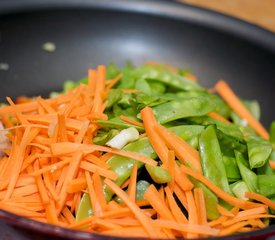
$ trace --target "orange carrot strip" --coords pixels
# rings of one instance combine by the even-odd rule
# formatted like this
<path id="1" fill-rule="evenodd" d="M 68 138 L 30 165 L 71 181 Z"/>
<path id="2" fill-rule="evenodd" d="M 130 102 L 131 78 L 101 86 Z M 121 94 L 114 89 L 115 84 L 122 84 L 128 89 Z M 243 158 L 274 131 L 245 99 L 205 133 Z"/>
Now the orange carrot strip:
<path id="1" fill-rule="evenodd" d="M 100 167 L 105 169 L 109 169 L 110 167 L 105 161 L 104 156 L 107 157 L 108 159 L 114 154 L 105 153 L 107 154 L 105 154 L 99 158 L 100 157 L 98 157 L 93 154 L 89 154 L 84 157 L 84 160 L 86 160 Z M 106 156 L 105 155 L 109 154 L 110 155 Z"/>
<path id="2" fill-rule="evenodd" d="M 60 192 L 60 199 L 58 203 L 58 213 L 60 213 L 63 208 L 65 204 L 68 193 L 67 192 L 67 188 L 70 181 L 77 176 L 78 171 L 81 160 L 83 155 L 82 152 L 77 152 L 72 155 L 72 156 L 70 164 L 69 164 L 66 176 L 64 180 L 64 182 Z"/>
<path id="3" fill-rule="evenodd" d="M 225 81 L 220 80 L 216 83 L 215 88 L 215 89 L 218 93 L 227 103 L 241 118 L 245 119 L 252 128 L 261 136 L 265 139 L 269 139 L 269 134 L 261 124 L 260 122 L 256 120 L 253 116 L 247 109 L 235 94 L 229 86 Z"/>
<path id="4" fill-rule="evenodd" d="M 82 191 L 86 189 L 87 187 L 87 182 L 85 178 L 83 177 L 78 177 L 80 178 L 73 179 L 68 185 L 67 192 L 70 193 L 74 193 Z"/>
<path id="5" fill-rule="evenodd" d="M 269 165 L 274 171 L 275 169 L 275 161 L 271 160 L 269 160 Z"/>
<path id="6" fill-rule="evenodd" d="M 189 168 L 185 166 L 181 165 L 181 170 L 185 173 L 193 177 L 203 183 L 219 197 L 226 201 L 234 206 L 236 206 L 243 209 L 247 209 L 252 208 L 258 206 L 258 204 L 246 201 L 232 196 L 225 192 L 210 181 L 201 174 L 192 170 Z"/>
<path id="7" fill-rule="evenodd" d="M 168 182 L 168 185 L 172 192 L 173 192 L 175 181 L 175 177 L 176 173 L 175 172 L 176 164 L 174 151 L 169 150 L 168 153 L 168 169 L 167 169 L 172 179 L 172 181 Z"/>
<path id="8" fill-rule="evenodd" d="M 160 216 L 162 218 L 174 221 L 174 218 L 171 212 L 167 206 L 166 205 L 161 196 L 153 184 L 151 184 L 147 189 L 144 194 L 144 198 L 147 200 Z"/>
<path id="9" fill-rule="evenodd" d="M 203 225 L 207 225 L 207 214 L 205 202 L 204 194 L 202 189 L 200 188 L 195 188 L 194 191 L 194 197 L 196 205 L 198 209 L 197 213 L 198 215 L 198 223 Z"/>
<path id="10" fill-rule="evenodd" d="M 144 215 L 136 204 L 130 200 L 127 194 L 122 190 L 114 183 L 110 180 L 109 179 L 105 179 L 105 183 L 117 196 L 121 198 L 124 203 L 128 206 L 136 217 L 140 222 L 140 223 L 143 227 L 147 233 L 149 237 L 157 237 L 155 229 L 153 227 L 149 218 Z"/>
<path id="11" fill-rule="evenodd" d="M 252 192 L 247 192 L 245 193 L 245 197 L 247 197 L 247 198 L 255 200 L 262 203 L 266 205 L 274 210 L 275 210 L 275 202 L 274 202 L 271 200 L 259 194 Z"/>
<path id="12" fill-rule="evenodd" d="M 207 115 L 210 116 L 212 118 L 222 121 L 222 122 L 231 124 L 231 122 L 222 116 L 215 112 L 211 112 Z"/>
<path id="13" fill-rule="evenodd" d="M 170 209 L 172 214 L 178 223 L 188 223 L 188 221 L 187 219 L 180 208 L 179 207 L 173 196 L 172 192 L 169 187 L 165 187 L 164 189 L 165 191 L 169 206 Z"/>
<path id="14" fill-rule="evenodd" d="M 198 224 L 198 215 L 197 206 L 196 206 L 193 194 L 191 190 L 185 192 L 188 206 L 188 220 L 189 224 Z M 188 233 L 187 236 L 189 238 L 196 238 L 199 236 L 196 234 L 192 233 Z"/>
<path id="15" fill-rule="evenodd" d="M 63 167 L 71 162 L 71 159 L 69 158 L 62 161 L 59 161 L 59 162 L 49 165 L 38 170 L 33 171 L 30 175 L 32 176 L 36 176 L 49 172 L 53 173 L 55 171 L 62 168 Z"/>
<path id="16" fill-rule="evenodd" d="M 188 210 L 187 200 L 185 194 L 185 192 L 177 185 L 179 184 L 175 184 L 174 187 L 174 191 L 176 195 L 183 207 L 187 210 Z"/>
<path id="17" fill-rule="evenodd" d="M 63 207 L 65 208 L 62 210 L 62 213 L 65 218 L 68 222 L 68 223 L 72 224 L 76 222 L 74 221 L 76 221 L 74 216 L 73 215 L 67 207 Z"/>
<path id="18" fill-rule="evenodd" d="M 275 215 L 267 214 L 255 214 L 253 215 L 248 215 L 240 217 L 227 220 L 222 222 L 222 225 L 225 227 L 229 226 L 238 222 L 239 222 L 251 219 L 269 218 L 275 218 Z"/>
<path id="19" fill-rule="evenodd" d="M 151 108 L 147 107 L 145 107 L 145 108 L 141 110 L 141 116 L 145 130 L 150 142 L 152 145 L 157 154 L 163 163 L 163 164 L 166 168 L 168 164 L 168 149 L 164 142 L 160 139 L 154 128 L 155 127 L 157 123 L 153 113 L 153 111 Z"/>
<path id="20" fill-rule="evenodd" d="M 135 202 L 136 193 L 136 189 L 137 175 L 137 165 L 135 164 L 134 163 L 130 178 L 128 188 L 128 194 L 131 201 Z"/>
<path id="21" fill-rule="evenodd" d="M 82 142 L 87 131 L 89 126 L 90 121 L 88 120 L 87 120 L 83 122 L 82 127 L 81 127 L 75 140 L 76 143 L 80 143 Z"/>
<path id="22" fill-rule="evenodd" d="M 49 172 L 47 172 L 43 174 L 43 177 L 45 186 L 49 192 L 51 196 L 52 196 L 55 201 L 58 201 L 59 199 L 59 197 L 56 192 L 54 186 L 53 187 L 50 177 L 51 179 Z"/>
<path id="23" fill-rule="evenodd" d="M 110 89 L 119 82 L 123 75 L 122 73 L 119 73 L 115 78 L 106 82 L 107 88 Z"/>
<path id="24" fill-rule="evenodd" d="M 241 228 L 249 224 L 248 223 L 247 221 L 241 221 L 243 222 L 239 222 L 232 225 L 227 228 L 222 229 L 219 234 L 221 236 L 229 235 L 234 233 L 238 231 Z"/>
<path id="25" fill-rule="evenodd" d="M 48 223 L 59 225 L 58 216 L 57 218 L 57 213 L 54 202 L 51 198 L 48 204 L 47 204 L 45 208 L 46 208 L 45 212 L 46 214 L 46 218 Z"/>
<path id="26" fill-rule="evenodd" d="M 107 170 L 100 167 L 96 165 L 86 161 L 82 161 L 80 164 L 80 168 L 88 171 L 93 173 L 98 172 L 98 174 L 104 177 L 108 178 L 112 180 L 116 180 L 117 178 L 117 176 L 115 172 L 111 170 Z"/>
<path id="27" fill-rule="evenodd" d="M 50 113 L 51 114 L 56 112 L 55 109 L 53 109 L 51 105 L 44 99 L 40 96 L 38 97 L 36 98 L 38 99 L 36 99 L 39 105 L 40 105 L 48 112 L 46 113 Z"/>
<path id="28" fill-rule="evenodd" d="M 217 229 L 212 228 L 208 226 L 193 224 L 181 224 L 173 221 L 160 219 L 158 219 L 153 221 L 154 225 L 156 225 L 164 228 L 168 228 L 176 230 L 183 232 L 195 234 L 201 234 L 209 236 L 216 236 L 219 234 L 219 230 Z"/>
<path id="29" fill-rule="evenodd" d="M 86 154 L 97 151 L 108 152 L 126 157 L 132 158 L 139 161 L 144 163 L 147 164 L 155 166 L 157 165 L 157 161 L 156 161 L 141 154 L 140 154 L 133 152 L 117 149 L 113 149 L 108 147 L 97 145 L 80 144 L 76 143 L 66 142 L 62 142 L 60 143 L 55 143 L 51 144 L 51 151 L 54 156 L 56 156 L 70 154 L 76 151 L 84 151 Z"/>
<path id="30" fill-rule="evenodd" d="M 181 163 L 185 164 L 186 162 L 191 166 L 197 171 L 201 173 L 202 172 L 200 163 L 200 159 L 199 152 L 182 139 L 177 136 L 166 128 L 158 124 L 155 129 L 168 146 L 168 147 L 174 151 L 177 157 L 181 162 Z"/>
<path id="31" fill-rule="evenodd" d="M 223 216 L 232 217 L 236 216 L 230 211 L 229 211 L 220 205 L 218 204 L 217 208 L 218 212 Z"/>
<path id="32" fill-rule="evenodd" d="M 94 189 L 100 206 L 102 210 L 103 212 L 104 210 L 107 206 L 107 204 L 105 196 L 103 190 L 102 181 L 100 176 L 97 171 L 93 174 L 92 178 L 94 186 Z"/>
<path id="33" fill-rule="evenodd" d="M 180 168 L 177 164 L 174 165 L 175 175 L 175 181 L 180 188 L 184 191 L 188 191 L 192 189 L 194 186 L 192 182 L 190 181 L 186 175 Z"/>
<path id="34" fill-rule="evenodd" d="M 143 124 L 142 123 L 135 120 L 126 116 L 122 115 L 120 115 L 119 118 L 123 121 L 130 124 L 141 127 L 143 127 Z"/>
<path id="35" fill-rule="evenodd" d="M 267 213 L 267 209 L 264 207 L 257 207 L 255 208 L 254 208 L 246 210 L 240 211 L 235 217 L 237 218 L 250 215 L 262 214 Z"/>
<path id="36" fill-rule="evenodd" d="M 0 205 L 0 209 L 2 209 L 9 212 L 22 216 L 27 217 L 44 217 L 44 214 L 42 213 L 29 210 L 27 210 L 23 208 L 18 207 L 9 205 L 4 203 L 5 202 L 1 202 Z"/>

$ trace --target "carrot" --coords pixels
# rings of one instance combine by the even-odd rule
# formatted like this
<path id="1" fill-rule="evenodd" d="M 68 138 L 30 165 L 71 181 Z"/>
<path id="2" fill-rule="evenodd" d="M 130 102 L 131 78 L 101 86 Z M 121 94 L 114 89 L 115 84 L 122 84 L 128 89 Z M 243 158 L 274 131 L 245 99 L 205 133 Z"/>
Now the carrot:
<path id="1" fill-rule="evenodd" d="M 192 147 L 182 139 L 177 136 L 164 127 L 158 124 L 157 124 L 155 128 L 155 129 L 168 146 L 168 147 L 174 151 L 177 157 L 183 164 L 187 163 L 191 166 L 197 171 L 201 173 L 202 172 L 200 162 L 200 157 L 198 151 Z"/>
<path id="2" fill-rule="evenodd" d="M 128 188 L 128 194 L 130 199 L 134 202 L 136 197 L 136 191 L 137 175 L 137 165 L 135 164 L 134 163 L 130 178 Z"/>
<path id="3" fill-rule="evenodd" d="M 194 199 L 197 207 L 198 223 L 202 225 L 207 225 L 207 214 L 206 216 L 207 211 L 206 210 L 205 199 L 203 191 L 201 188 L 195 188 L 194 191 Z"/>
<path id="4" fill-rule="evenodd" d="M 221 230 L 219 234 L 221 236 L 223 236 L 235 233 L 236 232 L 241 228 L 249 224 L 248 223 L 247 221 L 242 221 L 244 222 L 239 222 L 234 224 L 227 228 Z"/>
<path id="5" fill-rule="evenodd" d="M 142 123 L 135 120 L 126 116 L 122 115 L 120 115 L 119 118 L 123 121 L 130 124 L 141 127 L 143 127 L 143 124 Z"/>
<path id="6" fill-rule="evenodd" d="M 219 230 L 207 226 L 203 226 L 194 224 L 182 224 L 178 223 L 168 220 L 159 220 L 159 219 L 153 221 L 154 225 L 160 226 L 164 228 L 168 228 L 184 232 L 194 234 L 194 235 L 201 234 L 209 236 L 216 236 L 219 234 Z"/>
<path id="7" fill-rule="evenodd" d="M 193 192 L 189 190 L 185 192 L 188 206 L 188 220 L 189 224 L 198 224 L 199 221 L 198 216 L 198 211 L 196 206 L 194 197 Z M 197 234 L 189 233 L 187 235 L 188 238 L 195 238 L 199 236 Z"/>
<path id="8" fill-rule="evenodd" d="M 258 206 L 258 204 L 246 201 L 232 196 L 225 192 L 210 181 L 202 175 L 200 173 L 196 172 L 185 166 L 181 165 L 181 170 L 185 173 L 193 177 L 203 183 L 219 197 L 226 201 L 234 206 L 235 206 L 239 207 L 243 209 L 247 209 L 252 208 Z"/>
<path id="9" fill-rule="evenodd" d="M 231 124 L 231 122 L 222 116 L 215 112 L 212 112 L 207 115 L 210 116 L 212 118 L 216 119 L 225 123 Z"/>
<path id="10" fill-rule="evenodd" d="M 275 215 L 267 214 L 253 214 L 255 215 L 250 215 L 242 216 L 237 218 L 229 219 L 225 221 L 222 222 L 222 225 L 225 227 L 232 225 L 239 222 L 244 221 L 251 219 L 255 219 L 268 218 L 275 218 Z"/>
<path id="11" fill-rule="evenodd" d="M 275 161 L 271 160 L 269 160 L 269 165 L 274 171 L 275 169 Z"/>
<path id="12" fill-rule="evenodd" d="M 215 89 L 222 97 L 227 103 L 239 116 L 247 121 L 250 127 L 254 129 L 257 133 L 265 139 L 269 139 L 269 134 L 261 124 L 261 123 L 256 120 L 253 116 L 242 103 L 232 90 L 228 85 L 227 83 L 221 80 L 215 85 Z"/>
<path id="13" fill-rule="evenodd" d="M 149 237 L 157 237 L 156 234 L 156 233 L 151 223 L 151 222 L 141 211 L 135 204 L 135 203 L 130 200 L 127 194 L 123 191 L 114 183 L 110 180 L 109 179 L 105 179 L 105 181 L 104 181 L 107 186 L 114 191 L 117 196 L 121 198 L 124 203 L 128 206 L 136 217 L 140 222 L 144 229 L 147 233 Z"/>
<path id="14" fill-rule="evenodd" d="M 175 181 L 175 177 L 176 173 L 175 172 L 176 164 L 174 151 L 169 150 L 168 153 L 168 164 L 167 169 L 172 179 L 173 180 L 169 182 L 168 185 L 172 192 L 173 192 Z"/>
<path id="15" fill-rule="evenodd" d="M 162 199 L 160 194 L 159 194 L 157 190 L 153 184 L 151 184 L 145 192 L 144 195 L 144 197 L 162 218 L 174 221 L 174 218 L 171 212 Z"/>
<path id="16" fill-rule="evenodd" d="M 223 216 L 232 217 L 234 217 L 234 214 L 230 211 L 229 211 L 225 208 L 218 204 L 217 209 L 219 213 Z"/>
<path id="17" fill-rule="evenodd" d="M 168 164 L 168 149 L 164 142 L 161 140 L 160 139 L 157 133 L 155 132 L 154 127 L 155 127 L 157 123 L 153 113 L 152 109 L 148 107 L 146 107 L 140 111 L 141 115 L 141 116 L 145 130 L 150 142 L 152 145 L 157 154 L 163 163 L 163 164 L 166 168 Z"/>
<path id="18" fill-rule="evenodd" d="M 76 178 L 70 181 L 70 183 L 68 185 L 67 192 L 70 193 L 75 193 L 85 190 L 87 187 L 87 182 L 85 178 L 83 177 L 78 177 L 80 178 Z"/>
<path id="19" fill-rule="evenodd" d="M 165 187 L 165 191 L 168 202 L 168 204 L 172 214 L 178 223 L 188 223 L 188 221 L 187 219 L 179 207 L 174 198 L 172 192 L 169 187 Z"/>
<path id="20" fill-rule="evenodd" d="M 252 192 L 247 192 L 245 193 L 245 197 L 247 197 L 247 198 L 255 200 L 262 203 L 271 208 L 274 210 L 275 210 L 275 202 L 259 194 Z"/>
<path id="21" fill-rule="evenodd" d="M 121 74 L 120 72 L 115 78 L 106 82 L 107 88 L 108 89 L 110 89 L 120 81 L 123 76 L 122 72 Z"/>
<path id="22" fill-rule="evenodd" d="M 103 212 L 107 206 L 107 204 L 103 190 L 102 180 L 100 176 L 97 171 L 93 174 L 92 178 L 94 186 L 95 192 L 96 193 L 99 204 L 102 210 Z"/>

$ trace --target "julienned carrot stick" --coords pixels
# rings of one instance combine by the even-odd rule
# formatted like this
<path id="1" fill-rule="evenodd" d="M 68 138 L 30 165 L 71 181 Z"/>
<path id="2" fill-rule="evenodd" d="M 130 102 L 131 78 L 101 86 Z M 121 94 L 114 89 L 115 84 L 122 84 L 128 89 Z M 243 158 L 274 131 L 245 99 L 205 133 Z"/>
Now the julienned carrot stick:
<path id="1" fill-rule="evenodd" d="M 146 107 L 140 111 L 143 122 L 144 127 L 147 135 L 154 149 L 159 157 L 162 161 L 165 167 L 169 166 L 168 165 L 168 149 L 165 143 L 160 139 L 158 134 L 154 129 L 157 124 L 156 120 L 153 113 L 152 109 L 148 107 Z"/>
<path id="2" fill-rule="evenodd" d="M 142 123 L 128 117 L 123 115 L 119 115 L 121 116 L 119 118 L 123 121 L 136 126 L 143 127 L 143 124 Z"/>
<path id="3" fill-rule="evenodd" d="M 130 199 L 134 202 L 136 197 L 136 191 L 137 175 L 137 166 L 138 165 L 134 164 L 130 178 L 129 184 L 128 187 L 128 194 Z"/>
<path id="4" fill-rule="evenodd" d="M 258 206 L 258 204 L 250 202 L 244 201 L 246 200 L 239 199 L 230 195 L 222 190 L 214 184 L 209 180 L 199 173 L 194 171 L 189 168 L 185 166 L 181 165 L 181 167 L 182 171 L 200 181 L 203 183 L 218 196 L 227 202 L 235 206 L 239 207 L 243 209 L 247 209 L 252 208 Z"/>
<path id="5" fill-rule="evenodd" d="M 210 117 L 221 121 L 227 123 L 231 124 L 231 122 L 222 116 L 215 112 L 212 112 L 208 114 Z"/>
<path id="6" fill-rule="evenodd" d="M 174 218 L 171 212 L 161 197 L 161 196 L 153 184 L 151 184 L 144 194 L 144 197 L 151 205 L 163 219 L 167 219 L 173 221 L 174 219 Z"/>
<path id="7" fill-rule="evenodd" d="M 202 172 L 200 162 L 200 157 L 198 151 L 192 147 L 182 139 L 177 136 L 166 128 L 162 126 L 158 123 L 155 127 L 155 129 L 171 150 L 172 149 L 175 153 L 175 154 L 180 161 L 184 164 L 186 162 L 198 172 Z"/>
<path id="8" fill-rule="evenodd" d="M 266 205 L 274 210 L 275 210 L 275 202 L 259 194 L 252 192 L 246 192 L 245 195 L 245 197 L 258 201 Z"/>
<path id="9" fill-rule="evenodd" d="M 253 116 L 242 103 L 229 86 L 225 81 L 220 80 L 215 86 L 215 89 L 222 97 L 233 110 L 241 117 L 246 120 L 251 127 L 261 136 L 265 139 L 269 139 L 269 134 L 261 124 L 260 122 L 256 120 Z"/>
<path id="10" fill-rule="evenodd" d="M 127 194 L 123 191 L 114 183 L 111 180 L 105 179 L 105 184 L 116 193 L 117 196 L 121 198 L 124 203 L 130 208 L 140 222 L 140 223 L 144 228 L 147 233 L 150 237 L 157 237 L 156 234 L 156 232 L 152 225 L 150 220 L 146 217 L 136 205 L 135 203 L 130 200 Z"/>

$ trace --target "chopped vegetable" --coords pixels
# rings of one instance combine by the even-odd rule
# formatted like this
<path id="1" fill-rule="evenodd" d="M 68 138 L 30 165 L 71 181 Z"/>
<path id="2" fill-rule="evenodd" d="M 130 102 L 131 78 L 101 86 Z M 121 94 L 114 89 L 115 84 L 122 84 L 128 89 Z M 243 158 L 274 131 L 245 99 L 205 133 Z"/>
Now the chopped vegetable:
<path id="1" fill-rule="evenodd" d="M 78 81 L 65 81 L 62 92 L 56 92 L 46 99 L 39 96 L 32 98 L 21 96 L 14 101 L 8 97 L 7 102 L 0 107 L 0 209 L 38 221 L 55 225 L 60 227 L 119 237 L 155 238 L 162 239 L 193 238 L 222 236 L 260 229 L 268 226 L 270 218 L 275 218 L 274 186 L 275 178 L 275 151 L 274 146 L 275 126 L 273 121 L 269 134 L 260 123 L 260 111 L 258 101 L 240 100 L 224 81 L 219 81 L 214 88 L 218 94 L 209 91 L 200 85 L 196 78 L 191 73 L 163 64 L 151 62 L 139 67 L 128 64 L 122 69 L 113 64 L 106 67 L 101 65 L 96 69 L 88 69 L 88 76 Z M 55 51 L 54 46 L 48 43 L 44 48 L 48 51 Z"/>

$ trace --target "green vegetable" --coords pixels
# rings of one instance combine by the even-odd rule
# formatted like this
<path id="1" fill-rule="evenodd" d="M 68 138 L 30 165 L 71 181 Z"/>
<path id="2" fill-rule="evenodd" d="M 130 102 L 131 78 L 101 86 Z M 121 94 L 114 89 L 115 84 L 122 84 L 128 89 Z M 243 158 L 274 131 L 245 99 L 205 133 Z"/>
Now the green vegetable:
<path id="1" fill-rule="evenodd" d="M 258 175 L 257 177 L 258 179 L 259 193 L 267 197 L 275 197 L 275 175 Z"/>
<path id="2" fill-rule="evenodd" d="M 201 164 L 204 176 L 205 176 L 210 180 L 216 185 L 228 193 L 231 194 L 231 189 L 230 191 L 228 180 L 227 180 L 225 167 L 223 161 L 223 159 L 219 144 L 214 125 L 210 125 L 202 132 L 199 138 L 199 148 L 201 159 Z"/>
<path id="3" fill-rule="evenodd" d="M 154 166 L 148 165 L 146 164 L 145 166 L 147 171 L 155 183 L 162 184 L 167 183 L 173 180 L 172 179 L 172 178 L 168 171 L 163 168 L 159 166 Z"/>
<path id="4" fill-rule="evenodd" d="M 236 197 L 244 200 L 249 200 L 245 197 L 245 193 L 248 192 L 249 192 L 249 190 L 245 182 L 243 181 L 238 181 L 234 183 L 235 184 L 230 185 L 232 191 Z"/>

